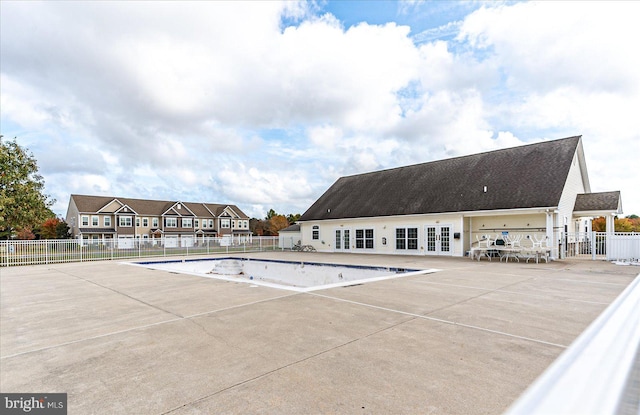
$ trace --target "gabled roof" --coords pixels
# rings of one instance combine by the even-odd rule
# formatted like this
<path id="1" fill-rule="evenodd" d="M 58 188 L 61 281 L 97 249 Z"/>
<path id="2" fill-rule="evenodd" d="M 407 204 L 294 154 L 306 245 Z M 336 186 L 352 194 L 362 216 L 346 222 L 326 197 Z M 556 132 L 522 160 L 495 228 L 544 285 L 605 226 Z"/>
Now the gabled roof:
<path id="1" fill-rule="evenodd" d="M 208 203 L 204 205 L 217 217 L 224 216 L 233 217 L 224 211 L 228 208 L 239 218 L 242 219 L 248 219 L 250 218 L 235 205 L 221 204 L 212 204 Z"/>
<path id="2" fill-rule="evenodd" d="M 581 136 L 575 136 L 562 139 L 414 165 L 339 178 L 301 217 L 300 221 L 453 212 L 461 212 L 558 206 L 567 177 L 575 154 L 580 145 Z"/>
<path id="3" fill-rule="evenodd" d="M 609 213 L 622 213 L 621 200 L 621 196 L 620 191 L 614 191 L 610 192 L 602 192 L 596 193 L 578 194 L 574 206 L 574 213 L 578 213 L 597 212 L 598 214 Z"/>
<path id="4" fill-rule="evenodd" d="M 195 216 L 193 212 L 186 206 L 187 204 L 178 201 L 173 203 L 170 207 L 163 212 L 163 215 L 176 216 Z"/>
<path id="5" fill-rule="evenodd" d="M 279 233 L 286 232 L 300 232 L 301 230 L 301 228 L 300 224 L 296 224 L 298 223 L 289 226 L 289 227 L 282 229 L 278 231 Z"/>
<path id="6" fill-rule="evenodd" d="M 183 216 L 191 216 L 192 212 L 196 217 L 211 218 L 216 218 L 218 210 L 221 213 L 227 207 L 231 208 L 242 218 L 249 218 L 236 205 L 184 202 L 141 199 L 127 198 L 108 196 L 76 195 L 71 195 L 79 212 L 88 214 L 97 213 L 107 205 L 116 200 L 122 205 L 127 206 L 141 216 L 161 216 L 179 203 L 184 207 L 180 211 Z M 185 207 L 186 209 L 182 212 Z"/>

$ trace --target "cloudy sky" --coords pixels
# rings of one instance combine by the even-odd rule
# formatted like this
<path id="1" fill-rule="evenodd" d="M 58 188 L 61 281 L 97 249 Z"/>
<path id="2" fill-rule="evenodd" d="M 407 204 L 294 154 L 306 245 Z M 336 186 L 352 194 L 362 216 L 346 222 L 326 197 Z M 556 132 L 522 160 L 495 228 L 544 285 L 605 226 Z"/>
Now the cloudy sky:
<path id="1" fill-rule="evenodd" d="M 280 213 L 303 213 L 338 177 L 575 135 L 582 135 L 592 191 L 621 190 L 625 214 L 640 214 L 640 24 L 640 2 L 517 2 L 431 1 L 205 2 L 23 2 L 1 1 L 0 5 L 1 133 L 29 148 L 37 159 L 56 213 L 64 215 L 71 193 L 236 204 L 252 217 L 263 217 L 270 207 Z"/>

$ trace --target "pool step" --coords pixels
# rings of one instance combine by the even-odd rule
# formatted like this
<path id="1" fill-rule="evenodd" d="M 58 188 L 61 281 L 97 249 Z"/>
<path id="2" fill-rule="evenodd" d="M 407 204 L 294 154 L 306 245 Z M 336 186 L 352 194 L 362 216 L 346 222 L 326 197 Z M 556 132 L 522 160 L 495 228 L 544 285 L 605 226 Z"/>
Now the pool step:
<path id="1" fill-rule="evenodd" d="M 224 275 L 239 275 L 243 273 L 243 266 L 241 261 L 229 259 L 217 261 L 215 266 L 209 273 Z"/>

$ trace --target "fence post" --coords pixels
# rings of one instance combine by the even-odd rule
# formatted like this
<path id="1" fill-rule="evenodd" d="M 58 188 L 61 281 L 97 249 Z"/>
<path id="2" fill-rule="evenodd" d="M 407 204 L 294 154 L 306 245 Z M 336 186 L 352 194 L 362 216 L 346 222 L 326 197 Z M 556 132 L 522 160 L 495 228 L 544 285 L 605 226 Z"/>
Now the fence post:
<path id="1" fill-rule="evenodd" d="M 592 260 L 596 260 L 596 232 L 592 231 L 591 234 L 591 241 L 590 241 L 592 256 Z"/>

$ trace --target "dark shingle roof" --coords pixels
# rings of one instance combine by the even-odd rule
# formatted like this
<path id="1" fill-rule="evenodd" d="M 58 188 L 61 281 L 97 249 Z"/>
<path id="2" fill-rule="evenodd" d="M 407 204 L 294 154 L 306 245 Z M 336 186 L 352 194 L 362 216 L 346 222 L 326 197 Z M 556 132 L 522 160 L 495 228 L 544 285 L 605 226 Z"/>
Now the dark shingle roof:
<path id="1" fill-rule="evenodd" d="M 570 167 L 580 141 L 580 136 L 567 138 L 438 161 L 343 177 L 336 181 L 301 217 L 300 221 L 331 219 L 489 210 L 558 206 Z"/>
<path id="2" fill-rule="evenodd" d="M 279 233 L 286 232 L 300 232 L 301 228 L 300 229 L 300 224 L 293 224 L 286 228 L 279 230 Z"/>
<path id="3" fill-rule="evenodd" d="M 108 196 L 76 195 L 71 195 L 80 213 L 94 213 L 116 199 L 120 202 L 128 206 L 132 209 L 139 215 L 160 216 L 178 202 L 176 201 L 168 201 L 144 199 L 127 198 Z M 247 215 L 235 205 L 203 203 L 183 202 L 182 204 L 189 209 L 184 211 L 183 216 L 191 216 L 190 210 L 199 217 L 209 217 L 213 218 L 209 210 L 217 217 L 224 208 L 228 206 L 232 208 L 241 218 L 248 219 Z"/>
<path id="4" fill-rule="evenodd" d="M 574 212 L 601 211 L 617 211 L 619 207 L 621 194 L 620 191 L 613 191 L 611 192 L 605 192 L 582 194 L 577 195 L 574 207 Z"/>

